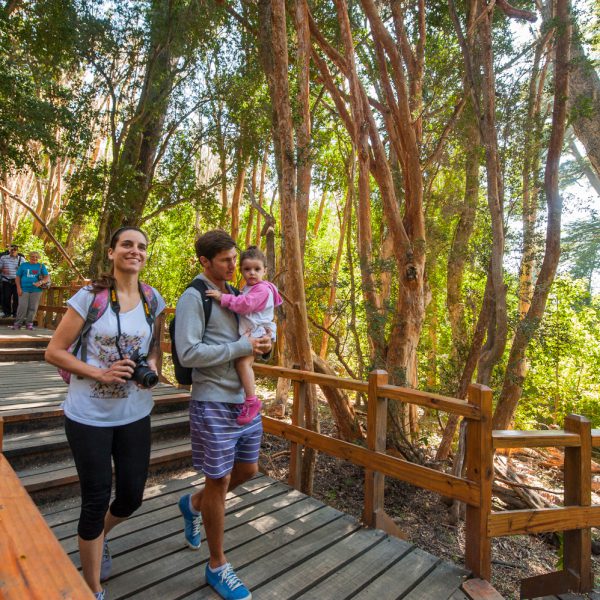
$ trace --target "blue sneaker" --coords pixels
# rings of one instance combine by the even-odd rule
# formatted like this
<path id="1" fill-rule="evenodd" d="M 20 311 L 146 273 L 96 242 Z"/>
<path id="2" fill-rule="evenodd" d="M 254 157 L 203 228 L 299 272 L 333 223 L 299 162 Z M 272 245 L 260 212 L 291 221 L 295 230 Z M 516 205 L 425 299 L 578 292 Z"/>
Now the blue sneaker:
<path id="1" fill-rule="evenodd" d="M 112 567 L 112 559 L 110 551 L 106 539 L 104 542 L 102 558 L 101 562 L 100 575 L 100 581 L 102 582 L 106 580 L 110 575 Z"/>
<path id="2" fill-rule="evenodd" d="M 99 592 L 94 593 L 95 600 L 108 600 L 108 596 L 106 590 L 104 589 Z"/>
<path id="3" fill-rule="evenodd" d="M 250 592 L 239 579 L 235 573 L 230 563 L 226 563 L 223 569 L 215 573 L 210 570 L 207 563 L 205 572 L 206 582 L 225 600 L 249 600 L 253 597 Z"/>
<path id="4" fill-rule="evenodd" d="M 178 504 L 179 509 L 184 518 L 184 531 L 186 542 L 191 549 L 196 550 L 200 548 L 201 542 L 200 528 L 201 526 L 201 515 L 195 515 L 189 510 L 190 494 L 180 497 Z"/>

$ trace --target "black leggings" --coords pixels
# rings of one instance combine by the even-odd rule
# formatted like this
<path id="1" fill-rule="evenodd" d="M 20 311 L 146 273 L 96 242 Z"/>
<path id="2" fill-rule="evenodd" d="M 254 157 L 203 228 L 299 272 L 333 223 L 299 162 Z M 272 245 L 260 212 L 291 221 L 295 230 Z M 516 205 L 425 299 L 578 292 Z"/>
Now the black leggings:
<path id="1" fill-rule="evenodd" d="M 83 540 L 95 540 L 104 530 L 104 519 L 108 509 L 111 495 L 112 479 L 111 455 L 115 465 L 115 498 L 110 507 L 111 514 L 120 518 L 127 518 L 141 505 L 145 483 L 147 478 L 150 452 L 150 416 L 126 425 L 102 427 L 85 425 L 65 417 L 65 430 L 74 458 L 80 482 L 82 501 L 78 533 Z"/>

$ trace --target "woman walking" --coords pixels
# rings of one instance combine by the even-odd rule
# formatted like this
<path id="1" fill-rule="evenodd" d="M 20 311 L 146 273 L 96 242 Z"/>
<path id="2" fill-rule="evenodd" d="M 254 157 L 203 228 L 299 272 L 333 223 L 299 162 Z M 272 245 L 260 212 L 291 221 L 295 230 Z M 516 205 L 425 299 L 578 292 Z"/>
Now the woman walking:
<path id="1" fill-rule="evenodd" d="M 148 241 L 144 232 L 134 227 L 125 227 L 113 233 L 107 257 L 111 262 L 111 273 L 101 277 L 76 293 L 67 303 L 68 309 L 49 344 L 45 355 L 48 362 L 71 374 L 67 396 L 64 405 L 66 435 L 74 457 L 81 488 L 81 512 L 78 527 L 78 540 L 83 576 L 98 600 L 107 600 L 107 594 L 100 583 L 109 576 L 112 561 L 105 538 L 113 527 L 131 515 L 141 504 L 148 471 L 150 451 L 150 414 L 153 404 L 150 387 L 157 382 L 156 367 L 160 349 L 156 339 L 161 326 L 162 317 L 155 321 L 166 305 L 157 290 L 140 282 L 139 275 L 146 262 Z M 115 499 L 109 507 L 112 483 L 111 456 L 115 465 Z"/>
<path id="2" fill-rule="evenodd" d="M 39 262 L 40 258 L 40 254 L 34 251 L 29 253 L 28 261 L 21 264 L 17 270 L 15 280 L 19 299 L 16 317 L 13 327 L 16 331 L 25 325 L 28 330 L 33 330 L 33 323 L 40 301 L 44 285 L 49 282 L 49 274 L 46 267 Z"/>

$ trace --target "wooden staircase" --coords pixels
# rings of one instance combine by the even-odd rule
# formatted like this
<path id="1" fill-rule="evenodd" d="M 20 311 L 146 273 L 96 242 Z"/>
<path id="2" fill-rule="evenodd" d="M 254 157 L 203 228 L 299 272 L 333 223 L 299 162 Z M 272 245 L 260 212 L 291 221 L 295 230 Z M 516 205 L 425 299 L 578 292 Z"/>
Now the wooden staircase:
<path id="1" fill-rule="evenodd" d="M 68 389 L 54 367 L 40 360 L 50 337 L 45 331 L 35 330 L 29 335 L 3 328 L 0 332 L 0 413 L 4 423 L 3 453 L 27 490 L 37 502 L 67 497 L 78 493 L 78 478 L 64 431 L 64 417 L 61 405 Z M 188 413 L 189 391 L 161 384 L 153 390 L 155 407 L 151 416 L 152 444 L 150 466 L 151 474 L 191 465 Z"/>

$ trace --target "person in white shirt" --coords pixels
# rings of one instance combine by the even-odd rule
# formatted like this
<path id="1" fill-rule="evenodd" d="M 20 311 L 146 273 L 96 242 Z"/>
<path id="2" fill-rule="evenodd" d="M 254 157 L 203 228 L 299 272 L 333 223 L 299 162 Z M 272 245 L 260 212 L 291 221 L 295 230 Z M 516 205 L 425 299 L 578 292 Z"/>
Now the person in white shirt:
<path id="1" fill-rule="evenodd" d="M 156 367 L 161 346 L 156 342 L 156 332 L 160 331 L 164 301 L 157 291 L 139 282 L 139 274 L 146 262 L 148 241 L 144 232 L 134 227 L 124 227 L 113 234 L 107 256 L 112 264 L 111 274 L 100 278 L 78 292 L 67 302 L 68 308 L 47 348 L 45 360 L 72 374 L 66 399 L 63 405 L 67 438 L 75 459 L 82 495 L 81 512 L 78 528 L 78 540 L 83 576 L 98 600 L 106 598 L 101 581 L 108 577 L 112 564 L 105 537 L 113 527 L 131 515 L 141 504 L 149 464 L 150 448 L 150 414 L 153 404 L 152 393 L 131 378 L 138 376 L 135 359 L 147 354 L 146 363 L 151 376 Z M 73 354 L 73 346 L 80 336 L 92 303 L 109 289 L 110 304 L 92 325 L 86 338 L 78 346 L 77 355 Z M 115 464 L 115 498 L 109 507 L 112 483 L 111 456 Z M 149 307 L 144 289 L 150 290 L 155 306 Z M 86 361 L 82 361 L 82 344 L 86 344 Z M 148 317 L 152 308 L 156 321 Z"/>

